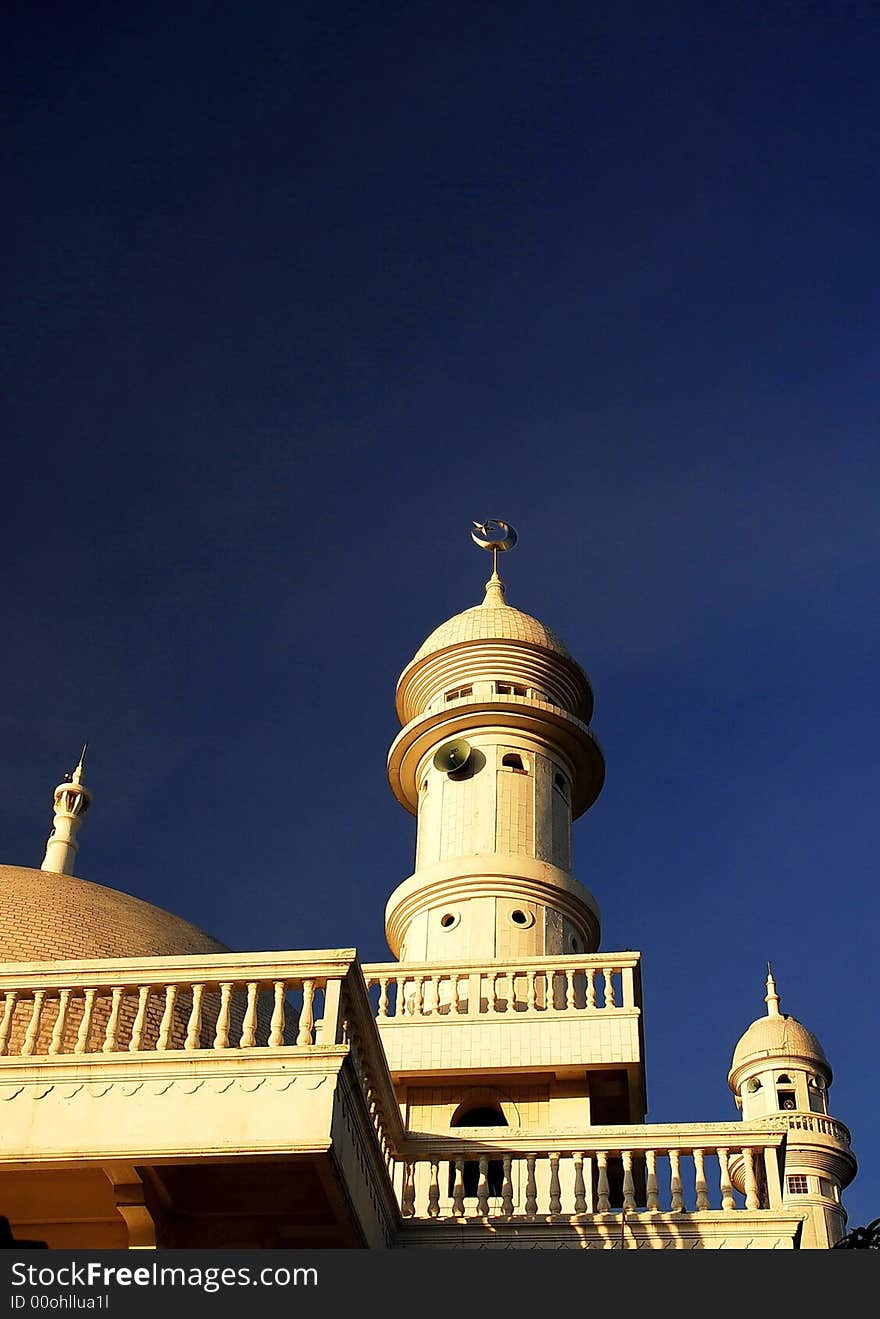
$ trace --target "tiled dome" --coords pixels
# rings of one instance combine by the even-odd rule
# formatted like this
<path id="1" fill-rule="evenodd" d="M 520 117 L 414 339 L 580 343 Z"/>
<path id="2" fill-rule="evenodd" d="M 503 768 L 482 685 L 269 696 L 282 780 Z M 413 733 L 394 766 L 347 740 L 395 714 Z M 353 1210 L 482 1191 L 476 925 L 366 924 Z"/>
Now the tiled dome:
<path id="1" fill-rule="evenodd" d="M 452 645 L 478 640 L 506 639 L 536 644 L 570 659 L 570 653 L 558 636 L 537 619 L 506 604 L 496 605 L 481 604 L 470 608 L 450 618 L 433 631 L 416 653 L 413 662 Z"/>
<path id="2" fill-rule="evenodd" d="M 21 867 L 1 866 L 0 871 L 0 962 L 65 960 L 86 958 L 141 957 L 229 952 L 225 945 L 187 921 L 130 895 L 73 876 Z"/>

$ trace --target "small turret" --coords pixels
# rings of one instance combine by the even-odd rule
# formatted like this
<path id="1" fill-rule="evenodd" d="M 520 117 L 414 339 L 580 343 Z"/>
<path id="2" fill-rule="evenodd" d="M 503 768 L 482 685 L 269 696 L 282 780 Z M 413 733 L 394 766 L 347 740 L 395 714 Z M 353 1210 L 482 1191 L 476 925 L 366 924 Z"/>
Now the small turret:
<path id="1" fill-rule="evenodd" d="M 53 827 L 48 839 L 41 869 L 55 873 L 73 875 L 78 846 L 76 836 L 83 818 L 91 803 L 91 794 L 82 781 L 85 756 L 88 744 L 86 742 L 75 770 L 56 787 L 54 794 L 54 814 Z"/>
<path id="2" fill-rule="evenodd" d="M 828 1091 L 834 1075 L 819 1040 L 796 1019 L 780 1012 L 780 1000 L 769 963 L 765 999 L 768 1013 L 751 1024 L 735 1047 L 728 1082 L 745 1122 L 786 1117 L 788 1130 L 784 1154 L 783 1197 L 785 1206 L 804 1211 L 803 1248 L 829 1248 L 845 1234 L 846 1215 L 841 1202 L 841 1191 L 853 1180 L 857 1165 L 850 1148 L 850 1134 L 846 1127 L 828 1114 Z M 737 1168 L 732 1168 L 733 1184 L 737 1185 Z"/>

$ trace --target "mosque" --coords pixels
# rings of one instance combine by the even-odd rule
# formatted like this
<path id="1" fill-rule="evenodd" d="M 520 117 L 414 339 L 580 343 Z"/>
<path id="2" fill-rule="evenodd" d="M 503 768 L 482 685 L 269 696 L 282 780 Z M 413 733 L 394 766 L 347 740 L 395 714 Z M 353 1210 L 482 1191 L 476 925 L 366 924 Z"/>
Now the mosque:
<path id="1" fill-rule="evenodd" d="M 54 824 L 40 869 L 0 866 L 0 1211 L 16 1237 L 63 1249 L 234 1247 L 485 1249 L 827 1249 L 846 1233 L 842 1193 L 857 1171 L 848 1129 L 828 1110 L 832 1068 L 817 1037 L 782 1008 L 771 974 L 762 1012 L 736 1043 L 727 1080 L 741 1118 L 727 1122 L 647 1123 L 639 952 L 602 952 L 598 902 L 572 873 L 572 823 L 592 807 L 604 783 L 604 755 L 591 729 L 594 696 L 585 672 L 554 631 L 507 602 L 497 560 L 517 539 L 508 523 L 474 524 L 474 540 L 494 558 L 483 600 L 438 626 L 402 670 L 395 696 L 401 728 L 387 755 L 390 790 L 416 821 L 415 871 L 392 891 L 384 914 L 391 961 L 363 965 L 354 949 L 235 952 L 172 913 L 74 875 L 80 827 L 91 803 L 83 762 L 54 792 Z"/>

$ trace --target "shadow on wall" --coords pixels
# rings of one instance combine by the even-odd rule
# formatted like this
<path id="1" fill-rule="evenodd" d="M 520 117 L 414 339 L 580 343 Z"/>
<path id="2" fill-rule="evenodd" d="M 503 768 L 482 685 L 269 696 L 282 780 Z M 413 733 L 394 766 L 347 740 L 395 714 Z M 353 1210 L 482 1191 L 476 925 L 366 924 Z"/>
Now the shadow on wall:
<path id="1" fill-rule="evenodd" d="M 40 1241 L 14 1238 L 8 1218 L 0 1216 L 0 1249 L 4 1248 L 11 1249 L 48 1248 L 46 1242 Z"/>

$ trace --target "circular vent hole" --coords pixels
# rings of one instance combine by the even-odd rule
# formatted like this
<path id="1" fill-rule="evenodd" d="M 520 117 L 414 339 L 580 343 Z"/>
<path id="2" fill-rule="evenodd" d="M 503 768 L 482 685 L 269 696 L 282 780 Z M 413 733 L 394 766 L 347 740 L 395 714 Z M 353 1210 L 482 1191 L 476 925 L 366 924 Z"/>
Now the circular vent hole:
<path id="1" fill-rule="evenodd" d="M 447 912 L 441 917 L 440 924 L 445 929 L 451 929 L 456 923 L 456 918 L 455 914 Z"/>
<path id="2" fill-rule="evenodd" d="M 516 909 L 511 914 L 511 918 L 514 923 L 523 926 L 527 924 L 529 919 L 526 913 L 519 909 Z"/>

